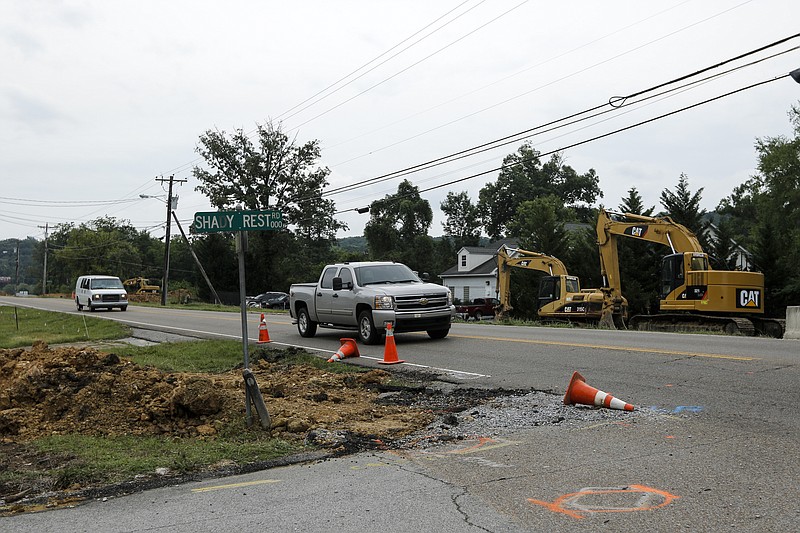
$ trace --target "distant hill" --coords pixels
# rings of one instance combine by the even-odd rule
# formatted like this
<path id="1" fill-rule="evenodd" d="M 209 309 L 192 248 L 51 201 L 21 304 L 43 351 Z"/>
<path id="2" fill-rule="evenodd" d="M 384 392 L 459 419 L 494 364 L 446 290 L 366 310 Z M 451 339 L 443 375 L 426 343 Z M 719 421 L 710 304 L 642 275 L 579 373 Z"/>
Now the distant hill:
<path id="1" fill-rule="evenodd" d="M 366 238 L 362 236 L 355 236 L 353 237 L 345 237 L 337 239 L 337 246 L 343 250 L 348 252 L 367 253 L 368 251 L 368 244 Z"/>

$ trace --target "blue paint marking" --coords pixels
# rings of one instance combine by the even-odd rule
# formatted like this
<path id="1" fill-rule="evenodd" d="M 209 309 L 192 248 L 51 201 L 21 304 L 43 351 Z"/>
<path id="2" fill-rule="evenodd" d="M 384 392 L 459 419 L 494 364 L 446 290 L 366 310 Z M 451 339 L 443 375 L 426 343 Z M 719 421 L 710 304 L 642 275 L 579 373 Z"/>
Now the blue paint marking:
<path id="1" fill-rule="evenodd" d="M 671 412 L 674 414 L 682 413 L 683 412 L 698 413 L 703 410 L 703 406 L 678 406 Z"/>

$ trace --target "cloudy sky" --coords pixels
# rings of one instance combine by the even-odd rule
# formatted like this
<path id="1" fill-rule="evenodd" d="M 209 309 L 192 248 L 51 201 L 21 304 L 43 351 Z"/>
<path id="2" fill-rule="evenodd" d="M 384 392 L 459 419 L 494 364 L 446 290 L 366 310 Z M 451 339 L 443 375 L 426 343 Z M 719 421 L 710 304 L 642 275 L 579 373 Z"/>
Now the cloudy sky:
<path id="1" fill-rule="evenodd" d="M 280 2 L 247 0 L 159 2 L 0 0 L 0 238 L 44 237 L 43 226 L 112 216 L 163 237 L 164 203 L 138 195 L 164 195 L 159 176 L 188 180 L 178 187 L 178 217 L 188 225 L 194 213 L 210 209 L 190 171 L 201 163 L 195 150 L 199 136 L 209 129 L 249 131 L 271 119 L 301 142 L 318 138 L 324 154 L 320 163 L 331 169 L 331 189 L 361 182 L 559 120 L 739 56 L 798 33 L 800 7 L 796 0 L 716 1 L 710 0 L 542 2 L 533 0 L 347 1 Z M 709 210 L 756 171 L 755 138 L 792 134 L 787 112 L 800 98 L 800 86 L 786 74 L 800 67 L 800 39 L 793 39 L 700 76 L 624 101 L 626 105 L 573 124 L 559 123 L 529 139 L 540 152 L 552 152 L 755 84 L 773 81 L 564 151 L 566 162 L 582 174 L 592 167 L 600 177 L 604 205 L 615 209 L 631 187 L 637 187 L 648 206 L 659 208 L 658 195 L 686 173 L 692 191 L 703 187 L 703 207 Z M 494 179 L 503 157 L 517 150 L 520 141 L 404 177 L 421 188 L 437 214 L 430 234 L 442 234 L 439 205 L 448 191 L 467 191 L 476 202 L 479 188 Z M 349 229 L 340 235 L 361 235 L 368 217 L 354 211 L 396 190 L 400 177 L 331 196 Z"/>

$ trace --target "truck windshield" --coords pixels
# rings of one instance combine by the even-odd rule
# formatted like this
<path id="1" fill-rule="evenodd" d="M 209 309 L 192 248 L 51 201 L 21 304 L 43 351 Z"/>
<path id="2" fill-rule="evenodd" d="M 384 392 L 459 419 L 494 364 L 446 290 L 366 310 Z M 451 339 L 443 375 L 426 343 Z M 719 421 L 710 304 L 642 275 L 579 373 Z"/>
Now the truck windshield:
<path id="1" fill-rule="evenodd" d="M 123 289 L 123 285 L 119 279 L 114 278 L 112 279 L 93 279 L 91 282 L 91 289 Z"/>
<path id="2" fill-rule="evenodd" d="M 363 266 L 354 268 L 357 282 L 359 286 L 363 286 L 373 284 L 388 284 L 410 282 L 422 282 L 407 266 L 400 264 L 391 264 L 389 265 L 375 265 Z"/>

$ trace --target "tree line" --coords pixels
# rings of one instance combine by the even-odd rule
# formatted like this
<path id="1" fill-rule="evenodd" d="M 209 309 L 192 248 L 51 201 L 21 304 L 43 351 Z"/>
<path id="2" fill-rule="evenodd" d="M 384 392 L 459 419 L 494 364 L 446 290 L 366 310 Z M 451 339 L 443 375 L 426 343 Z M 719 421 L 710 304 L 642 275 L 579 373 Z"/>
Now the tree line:
<path id="1" fill-rule="evenodd" d="M 287 291 L 290 283 L 316 280 L 324 265 L 335 261 L 398 260 L 434 278 L 454 265 L 459 248 L 511 237 L 523 248 L 559 257 L 586 288 L 600 286 L 599 259 L 594 228 L 603 195 L 594 169 L 580 173 L 565 163 L 562 153 L 543 159 L 530 143 L 505 157 L 497 179 L 481 188 L 475 200 L 465 191 L 449 193 L 439 207 L 445 216 L 441 237 L 430 237 L 434 210 L 409 180 L 401 181 L 396 192 L 371 202 L 364 232 L 366 250 L 340 247 L 335 234 L 347 226 L 334 217 L 335 204 L 325 193 L 330 169 L 319 166 L 320 144 L 316 139 L 299 145 L 271 122 L 258 126 L 254 137 L 239 129 L 230 134 L 212 129 L 200 136 L 197 151 L 206 164 L 193 168 L 198 188 L 217 209 L 281 210 L 286 228 L 281 231 L 249 232 L 246 259 L 248 292 Z M 735 252 L 741 247 L 748 251 L 751 267 L 765 274 L 767 311 L 771 316 L 782 316 L 786 306 L 800 303 L 800 199 L 800 106 L 792 106 L 789 113 L 794 135 L 756 138 L 757 173 L 726 196 L 711 214 L 700 207 L 703 189 L 692 191 L 686 174 L 679 175 L 675 186 L 661 191 L 658 208 L 644 205 L 635 186 L 609 210 L 648 215 L 668 215 L 691 230 L 699 237 L 715 269 L 735 269 Z M 76 277 L 88 273 L 107 273 L 126 278 L 139 276 L 161 279 L 164 243 L 114 217 L 103 217 L 87 223 L 58 225 L 48 239 L 48 292 L 71 292 Z M 192 247 L 218 292 L 239 290 L 232 234 L 213 233 L 171 240 L 170 286 L 188 289 L 206 301 L 212 297 L 192 257 Z M 632 314 L 656 311 L 660 259 L 666 252 L 653 244 L 623 240 L 620 246 L 622 284 Z M 536 280 L 527 275 L 513 274 L 515 309 L 535 313 Z M 24 269 L 32 292 L 40 292 L 45 243 L 31 239 L 31 261 Z M 5 273 L 8 253 L 0 259 L 0 277 Z"/>

